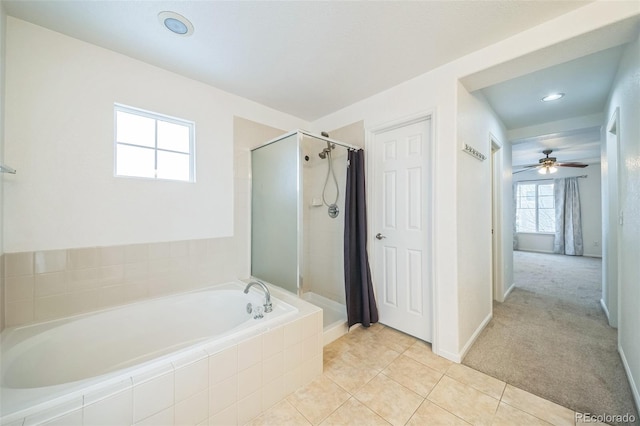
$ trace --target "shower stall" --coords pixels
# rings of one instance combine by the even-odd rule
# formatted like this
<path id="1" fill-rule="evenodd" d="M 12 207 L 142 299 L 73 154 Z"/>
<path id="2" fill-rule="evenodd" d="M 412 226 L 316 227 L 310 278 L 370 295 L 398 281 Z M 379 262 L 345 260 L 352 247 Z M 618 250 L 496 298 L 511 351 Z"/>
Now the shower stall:
<path id="1" fill-rule="evenodd" d="M 343 252 L 344 236 L 344 196 L 346 184 L 347 156 L 348 150 L 357 148 L 332 139 L 324 135 L 316 135 L 305 131 L 295 130 L 252 150 L 251 275 L 283 288 L 322 308 L 326 343 L 346 332 L 346 319 Z"/>

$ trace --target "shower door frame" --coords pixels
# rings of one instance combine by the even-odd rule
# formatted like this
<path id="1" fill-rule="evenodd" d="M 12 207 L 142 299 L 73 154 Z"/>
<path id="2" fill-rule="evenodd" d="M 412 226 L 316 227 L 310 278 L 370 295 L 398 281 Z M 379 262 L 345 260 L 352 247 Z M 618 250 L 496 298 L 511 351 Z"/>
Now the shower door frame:
<path id="1" fill-rule="evenodd" d="M 303 130 L 296 129 L 268 141 L 251 149 L 252 152 L 266 146 L 295 135 L 297 139 L 296 142 L 297 158 L 296 163 L 297 185 L 297 221 L 296 225 L 297 239 L 297 254 L 296 271 L 297 275 L 296 282 L 296 292 L 298 297 L 302 296 L 303 282 L 304 250 L 303 231 L 303 216 L 304 208 L 303 177 L 301 160 L 302 154 L 302 140 L 304 136 L 311 137 L 343 147 L 350 150 L 362 149 L 354 145 L 349 144 Z M 250 228 L 250 233 L 251 237 L 250 244 L 253 244 L 252 230 Z M 252 259 L 250 259 L 251 270 L 253 270 Z M 253 215 L 253 205 L 251 205 L 251 215 Z M 253 181 L 251 187 L 253 192 Z M 253 172 L 252 174 L 252 182 L 253 180 Z M 276 285 L 278 283 L 270 283 Z"/>

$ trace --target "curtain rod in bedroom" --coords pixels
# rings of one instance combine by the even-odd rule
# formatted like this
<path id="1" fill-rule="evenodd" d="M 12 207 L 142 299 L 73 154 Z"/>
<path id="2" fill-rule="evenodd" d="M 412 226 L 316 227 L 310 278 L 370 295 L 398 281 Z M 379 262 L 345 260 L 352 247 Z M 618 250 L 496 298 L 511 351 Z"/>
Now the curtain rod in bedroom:
<path id="1" fill-rule="evenodd" d="M 541 179 L 535 179 L 525 180 L 515 181 L 514 183 L 526 182 L 537 181 L 552 180 L 555 178 L 543 178 Z M 589 176 L 587 175 L 581 175 L 577 176 L 568 176 L 567 178 L 571 177 L 582 178 L 586 178 Z"/>

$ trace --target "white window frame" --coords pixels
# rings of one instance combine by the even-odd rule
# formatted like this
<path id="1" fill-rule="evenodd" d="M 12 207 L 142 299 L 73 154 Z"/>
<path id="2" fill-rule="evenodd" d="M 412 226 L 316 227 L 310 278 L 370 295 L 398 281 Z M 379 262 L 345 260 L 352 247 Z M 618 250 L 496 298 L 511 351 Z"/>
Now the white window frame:
<path id="1" fill-rule="evenodd" d="M 145 110 L 121 104 L 115 103 L 114 108 L 114 176 L 120 178 L 147 179 L 163 181 L 196 183 L 195 156 L 195 122 L 166 115 Z M 129 143 L 118 142 L 117 137 L 117 112 L 123 112 L 155 120 L 156 133 L 155 134 L 155 146 L 151 147 L 144 145 L 140 145 Z M 141 148 L 149 149 L 154 151 L 155 165 L 155 177 L 147 177 L 123 175 L 117 173 L 117 153 L 118 145 L 131 146 Z M 157 177 L 157 155 L 159 151 L 166 152 L 170 152 L 189 155 L 189 180 L 170 179 Z M 160 148 L 158 146 L 157 121 L 163 121 L 188 127 L 189 131 L 189 152 L 177 151 Z"/>
<path id="2" fill-rule="evenodd" d="M 514 219 L 516 222 L 516 233 L 527 234 L 532 234 L 553 235 L 555 231 L 540 231 L 539 216 L 539 191 L 538 189 L 540 185 L 552 185 L 555 190 L 555 182 L 552 180 L 537 180 L 535 181 L 530 181 L 516 182 L 516 186 L 525 185 L 535 185 L 535 219 L 536 231 L 522 231 L 517 229 L 518 222 L 517 221 L 517 213 L 520 208 L 516 205 L 516 216 Z M 518 191 L 516 187 L 516 202 L 517 204 L 518 198 Z M 556 227 L 555 218 L 554 219 L 554 228 Z M 554 200 L 554 210 L 555 208 L 555 198 Z"/>

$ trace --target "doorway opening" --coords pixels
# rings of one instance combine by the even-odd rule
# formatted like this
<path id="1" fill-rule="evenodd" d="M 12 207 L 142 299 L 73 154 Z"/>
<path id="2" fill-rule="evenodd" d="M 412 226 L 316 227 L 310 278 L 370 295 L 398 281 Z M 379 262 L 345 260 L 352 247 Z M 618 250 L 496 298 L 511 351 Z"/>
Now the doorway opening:
<path id="1" fill-rule="evenodd" d="M 502 145 L 495 136 L 490 134 L 491 152 L 491 186 L 492 208 L 491 220 L 492 248 L 491 276 L 492 286 L 492 299 L 502 303 L 505 297 L 504 284 L 504 264 L 503 259 L 502 228 L 503 224 L 502 215 L 503 207 L 502 172 L 503 168 Z"/>
<path id="2" fill-rule="evenodd" d="M 618 290 L 619 268 L 619 246 L 618 225 L 623 219 L 620 209 L 619 202 L 619 139 L 618 135 L 619 121 L 619 111 L 617 108 L 607 124 L 605 135 L 606 153 L 605 162 L 602 166 L 603 175 L 602 184 L 602 199 L 603 227 L 602 234 L 603 248 L 602 293 L 601 305 L 612 327 L 618 327 L 618 313 L 619 299 Z"/>

